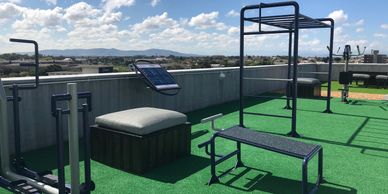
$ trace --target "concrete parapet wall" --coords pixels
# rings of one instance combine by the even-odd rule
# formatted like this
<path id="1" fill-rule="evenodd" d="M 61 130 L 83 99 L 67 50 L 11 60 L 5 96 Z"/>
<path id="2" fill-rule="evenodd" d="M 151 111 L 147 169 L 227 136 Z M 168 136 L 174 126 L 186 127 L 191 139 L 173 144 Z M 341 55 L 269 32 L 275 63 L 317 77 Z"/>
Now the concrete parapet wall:
<path id="1" fill-rule="evenodd" d="M 112 112 L 138 107 L 148 106 L 176 110 L 182 112 L 187 112 L 230 101 L 237 100 L 239 96 L 239 68 L 232 68 L 197 69 L 195 70 L 175 70 L 171 72 L 178 82 L 183 87 L 177 96 L 164 96 L 153 91 L 147 88 L 143 81 L 137 77 L 134 73 L 120 73 L 85 75 L 55 76 L 41 77 L 41 84 L 38 89 L 32 90 L 21 90 L 20 94 L 22 101 L 20 105 L 21 120 L 22 150 L 30 150 L 55 144 L 55 121 L 50 112 L 50 98 L 52 94 L 66 93 L 66 83 L 78 83 L 78 91 L 90 91 L 92 94 L 92 110 L 90 121 L 92 125 L 96 116 Z M 272 66 L 263 66 L 247 67 L 245 73 L 245 77 L 262 77 L 287 78 L 287 65 L 274 65 Z M 246 94 L 255 95 L 266 92 L 281 89 L 285 87 L 285 82 L 274 82 L 246 81 L 244 89 Z M 9 87 L 14 83 L 20 84 L 32 82 L 33 78 L 8 78 L 1 81 Z M 13 134 L 12 107 L 10 102 L 8 110 L 10 133 L 11 147 L 13 147 Z M 316 64 L 303 64 L 299 66 L 299 71 L 316 71 Z M 11 91 L 6 88 L 6 92 L 10 95 Z"/>

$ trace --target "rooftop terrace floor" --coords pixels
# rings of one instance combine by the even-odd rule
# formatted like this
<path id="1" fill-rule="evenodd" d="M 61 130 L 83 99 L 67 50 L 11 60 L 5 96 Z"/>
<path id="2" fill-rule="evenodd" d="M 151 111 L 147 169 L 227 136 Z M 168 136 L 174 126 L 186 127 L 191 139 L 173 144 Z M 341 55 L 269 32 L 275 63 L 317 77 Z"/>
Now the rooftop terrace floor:
<path id="1" fill-rule="evenodd" d="M 209 159 L 202 149 L 197 148 L 198 144 L 209 139 L 212 133 L 208 124 L 199 124 L 200 119 L 218 113 L 226 114 L 216 123 L 220 127 L 229 127 L 238 123 L 238 102 L 228 103 L 188 113 L 189 119 L 192 123 L 192 155 L 168 165 L 156 169 L 141 176 L 126 173 L 92 161 L 92 176 L 97 186 L 95 193 L 239 193 L 252 192 L 263 193 L 300 193 L 301 167 L 301 160 L 245 145 L 242 146 L 242 159 L 246 166 L 238 169 L 228 174 L 221 179 L 221 183 L 207 186 L 206 183 L 210 177 Z M 337 99 L 332 99 L 332 109 L 334 114 L 321 113 L 325 106 L 325 101 L 318 100 L 300 99 L 298 107 L 298 119 L 297 126 L 298 132 L 304 136 L 298 140 L 322 145 L 324 150 L 324 178 L 326 182 L 320 186 L 318 193 L 350 193 L 388 193 L 387 179 L 388 175 L 388 102 L 378 101 L 365 101 L 359 100 L 347 105 L 342 103 Z M 290 129 L 290 120 L 284 118 L 264 117 L 245 115 L 247 127 L 257 130 L 278 134 L 286 134 Z M 251 111 L 283 115 L 290 115 L 291 111 L 283 109 L 284 100 L 264 100 L 260 101 L 249 99 L 246 107 Z M 32 152 L 26 153 L 25 157 L 31 166 L 38 168 L 45 166 L 55 167 L 55 160 L 52 147 Z M 309 165 L 309 180 L 311 184 L 316 180 L 316 174 L 317 162 L 316 157 Z M 218 140 L 219 150 L 230 150 L 236 146 L 233 142 Z M 236 159 L 231 159 L 218 167 L 219 174 L 233 165 Z M 0 193 L 6 192 L 0 189 Z"/>

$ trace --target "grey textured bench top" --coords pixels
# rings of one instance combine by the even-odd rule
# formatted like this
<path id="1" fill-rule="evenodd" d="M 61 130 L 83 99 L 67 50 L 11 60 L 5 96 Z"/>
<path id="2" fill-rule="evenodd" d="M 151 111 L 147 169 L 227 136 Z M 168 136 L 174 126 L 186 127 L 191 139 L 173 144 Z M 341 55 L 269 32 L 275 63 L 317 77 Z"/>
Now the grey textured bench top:
<path id="1" fill-rule="evenodd" d="M 357 78 L 361 78 L 368 79 L 370 78 L 370 75 L 366 74 L 353 74 L 353 77 Z"/>
<path id="2" fill-rule="evenodd" d="M 378 75 L 377 74 L 376 79 L 387 80 L 388 80 L 388 75 Z"/>
<path id="3" fill-rule="evenodd" d="M 241 142 L 250 145 L 273 151 L 303 159 L 304 158 L 317 149 L 321 147 L 321 146 L 297 141 L 284 137 L 256 131 L 237 126 L 235 126 L 224 130 L 218 133 L 218 136 L 229 139 Z"/>
<path id="4" fill-rule="evenodd" d="M 322 83 L 318 80 L 319 79 L 314 78 L 297 78 L 297 82 L 298 84 L 313 85 L 318 85 Z"/>
<path id="5" fill-rule="evenodd" d="M 141 135 L 143 135 L 158 131 L 167 128 L 186 123 L 188 118 L 184 114 L 174 111 L 162 109 L 146 107 L 138 108 L 121 111 L 108 114 L 100 116 L 96 118 L 96 123 L 98 126 L 130 133 Z"/>

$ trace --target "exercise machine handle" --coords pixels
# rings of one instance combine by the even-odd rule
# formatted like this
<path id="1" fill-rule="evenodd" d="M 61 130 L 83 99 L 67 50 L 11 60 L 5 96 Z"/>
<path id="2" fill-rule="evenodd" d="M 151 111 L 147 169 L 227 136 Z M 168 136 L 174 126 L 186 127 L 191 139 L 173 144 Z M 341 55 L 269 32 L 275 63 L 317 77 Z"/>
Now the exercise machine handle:
<path id="1" fill-rule="evenodd" d="M 54 117 L 57 115 L 57 102 L 62 101 L 66 101 L 71 100 L 71 95 L 68 93 L 64 94 L 56 94 L 51 96 L 51 112 Z M 79 92 L 77 95 L 79 100 L 80 99 L 86 99 L 87 107 L 89 112 L 92 111 L 92 105 L 91 107 L 92 101 L 92 97 L 90 92 Z M 61 111 L 65 114 L 67 114 L 69 113 L 69 109 L 65 109 Z M 82 111 L 82 108 L 79 108 L 79 111 Z"/>
<path id="2" fill-rule="evenodd" d="M 36 89 L 39 85 L 39 47 L 37 42 L 33 40 L 22 39 L 10 38 L 9 40 L 10 42 L 23 43 L 33 44 L 34 46 L 34 53 L 35 63 L 33 64 L 28 64 L 28 66 L 34 66 L 35 68 L 35 82 L 34 84 L 22 85 L 18 86 L 19 89 Z"/>

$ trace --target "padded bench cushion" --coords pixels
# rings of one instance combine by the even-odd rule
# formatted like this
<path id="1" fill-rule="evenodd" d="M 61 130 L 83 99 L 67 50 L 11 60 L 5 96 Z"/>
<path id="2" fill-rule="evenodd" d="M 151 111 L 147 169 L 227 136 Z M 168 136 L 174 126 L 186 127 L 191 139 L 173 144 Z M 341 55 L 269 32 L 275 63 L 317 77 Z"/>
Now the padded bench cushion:
<path id="1" fill-rule="evenodd" d="M 311 85 L 318 85 L 322 83 L 318 80 L 319 79 L 314 78 L 297 78 L 297 82 L 298 84 Z"/>
<path id="2" fill-rule="evenodd" d="M 353 74 L 353 78 L 357 78 L 368 79 L 370 78 L 370 75 L 366 74 Z"/>
<path id="3" fill-rule="evenodd" d="M 186 123 L 188 118 L 184 114 L 174 111 L 162 109 L 146 107 L 141 107 L 143 108 L 138 108 L 121 111 L 108 114 L 100 116 L 96 118 L 96 124 L 99 126 L 131 133 L 141 135 L 143 135 L 158 131 L 167 128 Z"/>
<path id="4" fill-rule="evenodd" d="M 377 74 L 376 79 L 383 80 L 388 80 L 388 75 L 378 75 Z"/>

